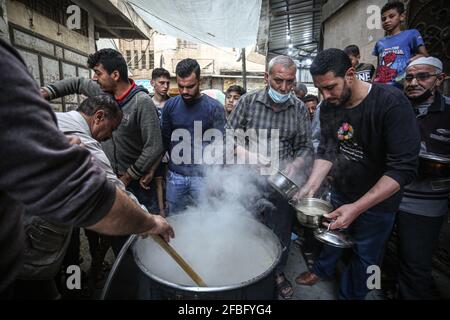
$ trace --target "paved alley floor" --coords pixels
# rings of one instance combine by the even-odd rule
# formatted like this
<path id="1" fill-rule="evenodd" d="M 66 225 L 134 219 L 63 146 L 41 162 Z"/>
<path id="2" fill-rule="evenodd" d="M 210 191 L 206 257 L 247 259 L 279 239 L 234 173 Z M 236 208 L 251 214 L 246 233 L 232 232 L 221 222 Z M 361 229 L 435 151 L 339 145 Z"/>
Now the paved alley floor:
<path id="1" fill-rule="evenodd" d="M 333 300 L 337 299 L 337 285 L 335 281 L 320 281 L 313 286 L 300 286 L 295 281 L 296 277 L 303 272 L 307 271 L 307 266 L 301 253 L 299 245 L 294 240 L 290 246 L 290 251 L 285 273 L 287 277 L 292 283 L 294 290 L 294 295 L 292 300 Z M 279 300 L 283 300 L 280 296 Z"/>

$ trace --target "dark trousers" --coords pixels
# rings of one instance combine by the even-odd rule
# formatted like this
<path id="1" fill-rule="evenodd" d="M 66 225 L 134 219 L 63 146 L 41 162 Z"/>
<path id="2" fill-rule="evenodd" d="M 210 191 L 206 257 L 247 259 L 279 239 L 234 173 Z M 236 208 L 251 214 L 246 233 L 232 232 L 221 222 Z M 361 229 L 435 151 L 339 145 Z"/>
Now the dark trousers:
<path id="1" fill-rule="evenodd" d="M 438 243 L 440 230 L 444 221 L 444 217 L 428 217 L 399 211 L 397 216 L 398 244 L 399 272 L 398 276 L 399 292 L 399 298 L 411 300 L 417 299 L 428 300 L 435 298 L 433 291 L 433 279 L 431 274 L 432 268 L 432 257 Z"/>
<path id="2" fill-rule="evenodd" d="M 271 193 L 267 200 L 273 205 L 267 205 L 264 209 L 262 213 L 263 222 L 272 230 L 281 242 L 282 252 L 281 258 L 276 270 L 276 274 L 282 273 L 287 263 L 291 240 L 291 235 L 294 223 L 295 211 L 293 207 L 289 205 L 288 201 L 281 196 L 275 193 Z"/>
<path id="3" fill-rule="evenodd" d="M 130 247 L 124 256 L 117 270 L 107 298 L 120 300 L 137 299 L 138 297 L 138 288 L 140 276 L 138 276 L 142 273 L 134 261 L 133 255 Z M 134 194 L 140 203 L 144 205 L 147 209 L 151 209 L 151 196 L 148 190 L 142 188 L 137 180 L 133 180 L 127 187 L 127 190 Z M 111 246 L 117 259 L 118 254 L 129 237 L 130 236 L 113 236 L 111 239 Z"/>
<path id="4" fill-rule="evenodd" d="M 50 279 L 48 280 L 16 280 L 14 286 L 14 292 L 13 296 L 15 300 L 58 300 L 62 298 L 58 290 L 54 279 Z"/>
<path id="5" fill-rule="evenodd" d="M 368 266 L 380 266 L 385 244 L 390 236 L 395 220 L 395 212 L 390 212 L 378 211 L 370 209 L 357 217 L 346 231 L 352 238 L 354 242 L 353 251 L 349 262 L 341 275 L 339 293 L 339 299 L 364 300 L 369 290 L 367 284 L 367 279 L 371 275 L 368 271 Z M 325 244 L 320 254 L 313 267 L 313 272 L 321 278 L 330 278 L 335 274 L 336 264 L 344 252 L 344 249 L 333 247 Z M 350 202 L 336 194 L 332 194 L 331 201 L 335 208 Z"/>

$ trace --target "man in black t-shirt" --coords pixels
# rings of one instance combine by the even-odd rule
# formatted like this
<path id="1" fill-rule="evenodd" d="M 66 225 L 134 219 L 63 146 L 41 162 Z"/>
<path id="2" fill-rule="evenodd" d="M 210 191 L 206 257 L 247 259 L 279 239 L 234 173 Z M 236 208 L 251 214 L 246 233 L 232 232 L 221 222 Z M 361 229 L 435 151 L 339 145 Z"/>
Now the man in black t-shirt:
<path id="1" fill-rule="evenodd" d="M 352 67 L 355 68 L 357 78 L 362 81 L 367 82 L 372 82 L 373 77 L 375 73 L 375 68 L 372 64 L 366 63 L 361 63 L 360 61 L 361 57 L 359 47 L 355 45 L 349 45 L 343 50 L 349 57 L 352 63 Z"/>
<path id="2" fill-rule="evenodd" d="M 321 133 L 320 143 L 311 177 L 294 198 L 313 197 L 330 171 L 333 178 L 331 199 L 336 210 L 324 217 L 333 220 L 330 230 L 343 229 L 354 239 L 353 255 L 341 278 L 339 295 L 340 299 L 364 299 L 369 291 L 367 280 L 381 260 L 384 245 L 390 235 L 402 195 L 401 188 L 415 179 L 418 163 L 418 155 L 420 147 L 420 137 L 414 113 L 408 100 L 400 90 L 384 85 L 372 85 L 357 79 L 349 58 L 344 52 L 338 49 L 328 49 L 317 55 L 310 69 L 315 85 L 321 92 L 325 100 L 320 111 Z M 342 253 L 342 249 L 325 245 L 311 272 L 307 272 L 299 276 L 296 280 L 300 285 L 312 285 L 320 279 L 328 278 L 334 275 L 336 264 Z"/>

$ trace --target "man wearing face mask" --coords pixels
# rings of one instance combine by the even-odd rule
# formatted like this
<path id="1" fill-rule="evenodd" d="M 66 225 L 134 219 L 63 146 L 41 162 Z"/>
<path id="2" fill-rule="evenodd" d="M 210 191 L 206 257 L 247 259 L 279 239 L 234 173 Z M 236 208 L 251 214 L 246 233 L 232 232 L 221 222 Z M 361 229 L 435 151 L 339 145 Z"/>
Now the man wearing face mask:
<path id="1" fill-rule="evenodd" d="M 432 256 L 438 242 L 441 227 L 448 212 L 448 199 L 450 191 L 450 183 L 437 184 L 443 177 L 435 177 L 421 174 L 414 182 L 406 186 L 403 198 L 397 216 L 399 268 L 398 281 L 400 299 L 413 299 L 428 300 L 434 298 L 432 272 Z M 450 157 L 450 99 L 440 94 L 438 88 L 442 83 L 445 77 L 442 63 L 439 59 L 432 57 L 422 57 L 411 62 L 407 68 L 405 79 L 405 93 L 411 102 L 416 113 L 421 135 L 421 152 L 429 152 Z"/>
<path id="2" fill-rule="evenodd" d="M 281 163 L 281 168 L 289 177 L 294 178 L 305 165 L 306 159 L 312 157 L 313 153 L 309 113 L 302 101 L 295 97 L 292 91 L 295 84 L 297 68 L 293 60 L 286 56 L 278 56 L 269 61 L 268 70 L 265 74 L 265 78 L 267 85 L 265 89 L 247 94 L 240 99 L 235 109 L 228 119 L 227 129 L 241 129 L 245 131 L 252 129 L 267 129 L 269 134 L 269 141 L 275 139 L 273 130 L 277 130 L 279 134 L 279 154 L 271 154 L 271 159 L 278 158 Z M 280 296 L 285 299 L 291 298 L 293 294 L 293 289 L 291 284 L 284 274 L 284 270 L 287 261 L 291 240 L 291 233 L 294 220 L 294 209 L 289 205 L 287 200 L 283 198 L 272 189 L 267 195 L 267 200 L 271 202 L 273 206 L 269 205 L 263 214 L 263 219 L 279 238 L 283 248 L 282 256 L 279 264 L 276 269 L 276 287 Z M 249 153 L 244 146 L 237 145 L 236 154 L 244 154 Z"/>
<path id="3" fill-rule="evenodd" d="M 380 265 L 384 246 L 391 232 L 402 195 L 402 188 L 414 180 L 417 171 L 420 142 L 419 130 L 410 103 L 400 90 L 387 85 L 370 84 L 357 79 L 349 58 L 344 51 L 337 49 L 328 49 L 318 54 L 310 68 L 314 83 L 325 98 L 320 111 L 321 138 L 312 173 L 307 182 L 294 198 L 313 197 L 329 173 L 333 176 L 331 198 L 335 210 L 329 214 L 323 215 L 328 219 L 334 220 L 329 229 L 346 229 L 346 233 L 353 239 L 353 250 L 351 260 L 341 275 L 339 294 L 339 299 L 365 299 L 369 289 L 367 283 L 368 278 L 372 273 L 368 267 Z M 321 279 L 333 278 L 337 262 L 343 253 L 343 249 L 325 244 L 311 271 L 301 274 L 295 281 L 301 285 L 313 285 Z"/>

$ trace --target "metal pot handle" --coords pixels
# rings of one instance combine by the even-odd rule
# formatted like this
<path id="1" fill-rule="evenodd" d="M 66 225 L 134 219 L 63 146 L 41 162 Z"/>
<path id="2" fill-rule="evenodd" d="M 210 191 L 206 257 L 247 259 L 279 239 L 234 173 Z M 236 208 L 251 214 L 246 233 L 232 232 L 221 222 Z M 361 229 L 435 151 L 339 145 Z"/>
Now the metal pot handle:
<path id="1" fill-rule="evenodd" d="M 121 262 L 123 257 L 130 246 L 134 243 L 138 236 L 136 235 L 131 235 L 125 243 L 117 256 L 117 257 L 110 271 L 106 281 L 100 297 L 100 300 L 105 300 L 106 294 L 108 293 L 110 285 L 114 277 L 118 267 Z"/>

